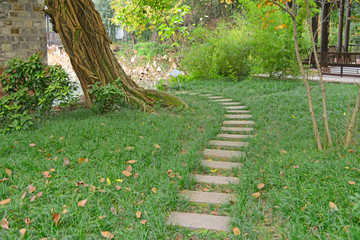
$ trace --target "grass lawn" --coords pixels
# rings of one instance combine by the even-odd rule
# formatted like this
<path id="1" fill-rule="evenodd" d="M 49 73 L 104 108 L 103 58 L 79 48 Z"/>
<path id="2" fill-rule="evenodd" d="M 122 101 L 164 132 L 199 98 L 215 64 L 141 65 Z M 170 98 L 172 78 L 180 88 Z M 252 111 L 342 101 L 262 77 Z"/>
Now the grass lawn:
<path id="1" fill-rule="evenodd" d="M 96 114 L 89 110 L 81 110 L 60 114 L 39 125 L 37 129 L 0 136 L 0 178 L 10 178 L 0 184 L 0 201 L 11 198 L 11 202 L 0 207 L 0 217 L 8 220 L 9 230 L 0 229 L 0 239 L 19 239 L 19 229 L 27 228 L 25 239 L 39 239 L 47 237 L 58 239 L 101 239 L 101 231 L 109 231 L 118 239 L 236 239 L 233 234 L 215 233 L 204 231 L 193 232 L 177 227 L 166 227 L 165 223 L 171 210 L 190 211 L 194 207 L 177 194 L 183 189 L 193 189 L 198 186 L 189 177 L 190 173 L 208 171 L 200 166 L 201 154 L 208 141 L 214 138 L 219 131 L 225 110 L 215 103 L 210 102 L 205 98 L 182 95 L 192 110 L 179 112 L 161 111 L 157 114 L 145 114 L 136 110 L 126 110 L 104 115 Z M 356 201 L 349 198 L 358 192 L 360 184 L 359 147 L 354 147 L 352 151 L 341 149 L 349 95 L 354 93 L 356 87 L 347 85 L 326 84 L 330 123 L 336 145 L 333 149 L 318 153 L 314 140 L 304 88 L 301 82 L 263 79 L 249 79 L 235 83 L 230 81 L 200 81 L 185 83 L 185 88 L 191 91 L 216 94 L 239 101 L 249 106 L 257 123 L 255 138 L 251 139 L 246 159 L 242 160 L 244 166 L 235 173 L 240 179 L 240 185 L 232 185 L 232 191 L 238 195 L 238 199 L 233 205 L 205 208 L 204 212 L 216 210 L 222 214 L 229 211 L 233 225 L 242 231 L 240 239 L 272 239 L 276 237 L 282 239 L 360 239 L 359 210 L 352 210 Z M 317 84 L 313 84 L 316 109 L 320 114 L 321 104 L 320 92 Z M 259 199 L 252 198 L 252 193 L 258 192 L 257 185 L 262 182 L 266 184 Z M 56 226 L 51 212 L 60 214 L 60 220 Z M 330 209 L 329 202 L 336 203 L 338 211 Z M 79 202 L 88 199 L 84 207 L 77 206 Z M 127 177 L 122 173 L 127 169 L 132 175 Z M 29 185 L 37 188 L 31 193 Z M 32 198 L 42 192 L 42 197 Z M 348 181 L 354 181 L 356 185 L 350 185 Z M 65 157 L 70 162 L 64 165 Z M 6 169 L 12 170 L 9 177 Z M 323 128 L 320 122 L 321 133 Z"/>

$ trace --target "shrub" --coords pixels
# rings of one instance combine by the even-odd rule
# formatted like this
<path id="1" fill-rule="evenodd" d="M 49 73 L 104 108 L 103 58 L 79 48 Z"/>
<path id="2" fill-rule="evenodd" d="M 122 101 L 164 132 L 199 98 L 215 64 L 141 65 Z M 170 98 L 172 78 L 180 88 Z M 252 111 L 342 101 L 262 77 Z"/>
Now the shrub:
<path id="1" fill-rule="evenodd" d="M 125 96 L 123 90 L 121 90 L 122 83 L 119 78 L 113 84 L 109 84 L 104 86 L 99 83 L 92 85 L 91 86 L 91 90 L 90 88 L 89 93 L 94 99 L 93 98 L 94 109 L 99 112 L 102 113 L 120 109 L 120 108 L 125 106 Z"/>
<path id="2" fill-rule="evenodd" d="M 134 45 L 134 50 L 137 50 L 137 55 L 140 56 L 146 56 L 148 61 L 149 60 L 150 60 L 155 56 L 161 55 L 162 56 L 167 54 L 167 50 L 171 49 L 171 46 L 167 44 L 159 44 L 155 42 L 141 42 Z"/>
<path id="3" fill-rule="evenodd" d="M 232 23 L 225 23 L 221 24 L 214 30 L 205 30 L 201 27 L 197 29 L 192 33 L 193 39 L 197 39 L 191 45 L 190 49 L 185 55 L 182 64 L 195 78 L 203 77 L 210 78 L 222 77 L 233 78 L 235 79 L 241 76 L 247 76 L 249 73 L 249 57 L 250 51 L 248 34 L 247 33 L 248 29 L 243 20 L 239 20 Z"/>
<path id="4" fill-rule="evenodd" d="M 45 115 L 50 111 L 55 99 L 61 107 L 69 106 L 74 103 L 76 98 L 72 95 L 76 88 L 70 81 L 65 71 L 59 66 L 47 66 L 43 64 L 39 54 L 35 54 L 26 60 L 16 59 L 11 60 L 6 64 L 4 72 L 0 77 L 0 82 L 2 86 L 4 95 L 0 100 L 0 132 L 8 132 L 28 128 L 40 117 Z"/>

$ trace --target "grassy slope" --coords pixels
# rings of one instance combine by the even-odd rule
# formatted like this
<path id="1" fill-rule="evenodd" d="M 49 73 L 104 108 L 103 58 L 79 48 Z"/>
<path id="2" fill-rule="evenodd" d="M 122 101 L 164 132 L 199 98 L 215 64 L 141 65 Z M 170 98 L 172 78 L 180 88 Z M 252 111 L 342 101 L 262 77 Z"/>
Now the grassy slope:
<path id="1" fill-rule="evenodd" d="M 233 218 L 233 225 L 239 227 L 244 235 L 248 233 L 249 238 L 271 239 L 277 237 L 289 239 L 343 239 L 347 238 L 356 239 L 360 238 L 359 219 L 360 215 L 358 210 L 352 210 L 353 201 L 348 198 L 359 191 L 360 181 L 359 150 L 358 146 L 354 147 L 353 152 L 349 153 L 341 148 L 347 116 L 343 116 L 347 109 L 349 93 L 352 97 L 356 89 L 353 85 L 326 84 L 328 104 L 328 111 L 333 137 L 337 144 L 334 149 L 321 153 L 316 150 L 308 108 L 305 90 L 301 82 L 293 81 L 276 81 L 264 79 L 253 79 L 236 83 L 223 81 L 194 82 L 187 84 L 187 88 L 219 95 L 239 101 L 249 106 L 257 123 L 257 137 L 251 141 L 246 160 L 241 172 L 240 185 L 236 188 L 239 198 L 231 214 Z M 320 119 L 321 113 L 321 98 L 318 84 L 312 83 L 315 107 Z M 256 185 L 261 182 L 266 184 L 259 199 L 254 199 L 251 194 L 258 191 Z M 329 205 L 330 200 L 337 205 L 340 211 L 331 211 Z M 349 185 L 347 181 L 355 181 L 357 185 Z M 319 122 L 320 128 L 323 134 L 323 124 Z M 288 153 L 281 153 L 283 149 Z"/>
<path id="2" fill-rule="evenodd" d="M 10 231 L 0 230 L 0 239 L 19 239 L 19 229 L 27 228 L 26 239 L 37 239 L 48 237 L 59 239 L 101 239 L 100 231 L 109 231 L 119 239 L 164 239 L 168 236 L 173 236 L 166 230 L 165 223 L 170 210 L 187 205 L 178 195 L 178 189 L 186 187 L 189 183 L 188 176 L 201 163 L 193 159 L 198 159 L 206 142 L 217 134 L 224 111 L 213 104 L 190 97 L 184 97 L 193 110 L 175 113 L 163 112 L 148 115 L 138 111 L 126 110 L 116 113 L 98 116 L 90 111 L 81 110 L 62 114 L 51 119 L 35 130 L 15 133 L 8 135 L 0 135 L 0 179 L 7 176 L 5 169 L 10 169 L 13 173 L 9 181 L 0 183 L 0 200 L 11 198 L 11 203 L 0 207 L 0 217 L 9 220 Z M 138 160 L 133 166 L 132 176 L 128 178 L 122 175 L 129 160 Z M 65 204 L 67 206 L 68 214 L 62 214 L 58 226 L 53 223 L 51 209 L 56 213 L 62 213 Z M 38 189 L 21 200 L 21 196 L 30 183 Z M 105 191 L 92 192 L 89 187 L 80 187 L 75 184 L 80 181 Z M 52 168 L 56 170 L 49 179 L 43 177 L 42 172 Z M 169 178 L 167 170 L 171 169 L 183 178 Z M 43 192 L 43 196 L 30 203 L 30 198 L 39 192 Z M 88 202 L 84 208 L 78 207 L 77 202 L 88 198 Z M 79 164 L 77 159 L 81 157 L 90 159 L 87 163 Z M 112 182 L 110 186 L 99 181 L 102 177 Z M 63 167 L 64 158 L 68 158 L 70 162 L 69 166 Z M 136 211 L 142 211 L 142 217 L 138 220 L 135 215 Z M 24 221 L 25 216 L 32 221 L 27 227 Z M 117 209 L 117 215 L 110 213 L 111 206 Z M 145 226 L 139 222 L 145 219 L 149 220 Z M 120 191 L 115 189 L 116 184 L 122 187 Z M 154 186 L 157 190 L 157 195 L 151 191 Z M 133 146 L 135 150 L 125 150 L 129 146 Z M 203 134 L 198 127 L 206 129 Z M 115 179 L 123 179 L 123 182 L 116 182 Z M 155 148 L 154 144 L 160 145 L 160 149 Z M 35 143 L 36 147 L 29 146 L 30 143 Z M 107 218 L 99 219 L 100 215 Z M 140 173 L 137 178 L 134 173 Z M 130 192 L 124 188 L 131 188 Z M 187 167 L 181 163 L 187 163 Z"/>

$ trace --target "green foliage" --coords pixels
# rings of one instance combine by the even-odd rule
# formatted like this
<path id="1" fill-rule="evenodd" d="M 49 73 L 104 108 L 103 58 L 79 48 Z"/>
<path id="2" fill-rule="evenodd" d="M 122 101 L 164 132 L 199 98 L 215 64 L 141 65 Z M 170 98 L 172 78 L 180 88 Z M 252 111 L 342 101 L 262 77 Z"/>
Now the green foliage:
<path id="1" fill-rule="evenodd" d="M 70 81 L 65 71 L 59 66 L 47 66 L 43 64 L 39 54 L 35 54 L 26 60 L 14 59 L 6 64 L 4 72 L 0 77 L 0 82 L 2 86 L 5 96 L 0 99 L 0 132 L 6 132 L 28 128 L 40 117 L 45 115 L 51 110 L 52 104 L 56 101 L 60 107 L 65 107 L 74 103 L 75 99 L 72 93 L 77 89 Z"/>
<path id="2" fill-rule="evenodd" d="M 125 96 L 123 90 L 121 89 L 122 83 L 120 79 L 117 79 L 113 84 L 109 84 L 104 86 L 99 83 L 92 85 L 91 84 L 91 88 L 88 93 L 94 97 L 93 101 L 94 107 L 95 110 L 101 113 L 105 113 L 111 111 L 118 110 L 125 106 Z"/>
<path id="3" fill-rule="evenodd" d="M 163 56 L 167 54 L 168 53 L 167 51 L 172 47 L 168 44 L 158 44 L 154 42 L 142 42 L 135 44 L 133 48 L 137 51 L 137 55 L 140 56 L 146 56 L 148 61 L 152 59 L 155 56 Z"/>
<path id="4" fill-rule="evenodd" d="M 234 24 L 222 23 L 214 30 L 210 30 L 199 27 L 192 33 L 193 38 L 196 41 L 193 41 L 189 50 L 185 55 L 182 64 L 189 71 L 193 77 L 198 78 L 204 77 L 208 78 L 225 77 L 235 79 L 241 76 L 245 76 L 249 74 L 249 60 L 250 48 L 248 34 L 249 29 L 246 25 L 244 20 L 238 19 Z"/>

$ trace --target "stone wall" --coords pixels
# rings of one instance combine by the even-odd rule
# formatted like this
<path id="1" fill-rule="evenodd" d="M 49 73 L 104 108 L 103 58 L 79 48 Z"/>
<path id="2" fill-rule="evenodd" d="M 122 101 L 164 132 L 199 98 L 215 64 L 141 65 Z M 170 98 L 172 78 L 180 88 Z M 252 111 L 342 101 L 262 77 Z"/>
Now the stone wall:
<path id="1" fill-rule="evenodd" d="M 42 11 L 44 4 L 44 0 L 0 0 L 0 69 L 5 66 L 6 61 L 15 58 L 26 58 L 37 52 L 41 51 L 45 62 L 47 62 L 46 26 L 45 14 Z"/>

